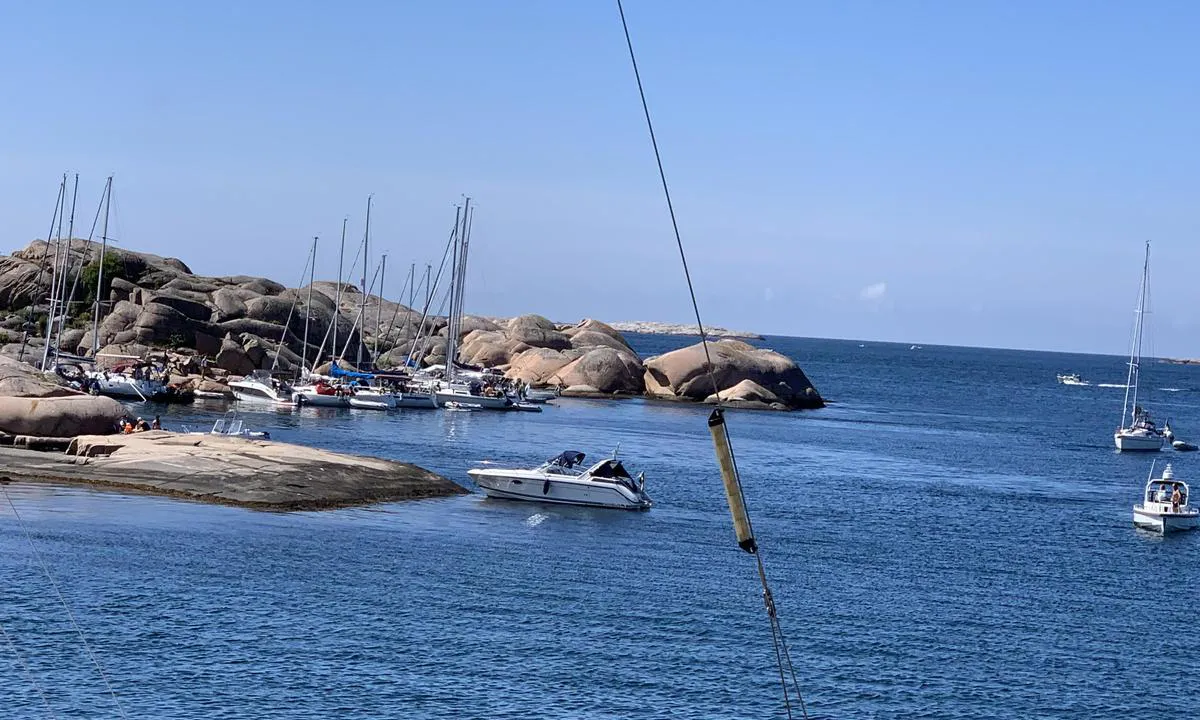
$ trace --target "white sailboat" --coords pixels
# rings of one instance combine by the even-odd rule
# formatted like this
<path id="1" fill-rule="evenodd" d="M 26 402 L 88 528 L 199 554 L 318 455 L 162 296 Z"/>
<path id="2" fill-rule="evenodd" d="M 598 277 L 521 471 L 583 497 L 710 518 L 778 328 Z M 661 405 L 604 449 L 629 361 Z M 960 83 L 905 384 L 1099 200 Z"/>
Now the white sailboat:
<path id="1" fill-rule="evenodd" d="M 1147 241 L 1138 305 L 1135 317 L 1134 330 L 1123 411 L 1120 425 L 1113 436 L 1117 451 L 1132 451 L 1155 452 L 1162 450 L 1165 439 L 1161 430 L 1156 427 L 1148 412 L 1139 405 L 1138 394 L 1145 307 L 1148 296 L 1150 245 Z"/>

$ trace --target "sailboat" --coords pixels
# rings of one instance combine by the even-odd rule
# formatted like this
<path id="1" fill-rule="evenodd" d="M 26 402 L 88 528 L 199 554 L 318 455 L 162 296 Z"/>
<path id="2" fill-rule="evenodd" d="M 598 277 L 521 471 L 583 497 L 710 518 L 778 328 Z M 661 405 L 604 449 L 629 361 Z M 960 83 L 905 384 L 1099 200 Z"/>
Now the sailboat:
<path id="1" fill-rule="evenodd" d="M 1163 432 L 1155 425 L 1149 413 L 1139 403 L 1138 393 L 1145 309 L 1149 285 L 1150 244 L 1147 242 L 1137 309 L 1136 313 L 1124 404 L 1120 425 L 1113 436 L 1117 451 L 1133 451 L 1156 452 L 1162 449 L 1165 439 Z"/>

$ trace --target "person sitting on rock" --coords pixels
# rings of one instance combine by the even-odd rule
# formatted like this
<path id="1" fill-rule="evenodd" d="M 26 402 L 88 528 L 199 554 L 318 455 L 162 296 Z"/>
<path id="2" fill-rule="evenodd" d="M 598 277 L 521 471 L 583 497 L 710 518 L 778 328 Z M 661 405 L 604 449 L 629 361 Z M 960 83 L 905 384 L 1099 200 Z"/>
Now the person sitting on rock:
<path id="1" fill-rule="evenodd" d="M 134 432 L 141 432 L 148 431 L 150 428 L 149 424 L 142 418 L 139 416 L 134 427 Z"/>
<path id="2" fill-rule="evenodd" d="M 155 430 L 160 430 L 162 429 L 161 425 L 160 416 L 156 415 L 150 425 L 150 429 Z"/>
<path id="3" fill-rule="evenodd" d="M 134 429 L 134 425 L 127 418 L 123 422 L 123 427 L 122 432 L 125 434 L 129 434 L 133 433 Z"/>

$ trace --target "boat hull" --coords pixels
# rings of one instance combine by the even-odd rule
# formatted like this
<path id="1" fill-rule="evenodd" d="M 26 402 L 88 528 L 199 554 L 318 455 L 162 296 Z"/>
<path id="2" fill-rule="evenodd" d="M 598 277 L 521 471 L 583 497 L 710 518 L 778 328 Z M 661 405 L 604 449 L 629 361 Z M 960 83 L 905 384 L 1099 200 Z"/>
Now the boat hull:
<path id="1" fill-rule="evenodd" d="M 468 393 L 449 390 L 437 390 L 435 394 L 437 406 L 442 407 L 447 402 L 458 402 L 465 405 L 476 406 L 482 409 L 497 410 L 508 410 L 511 404 L 507 397 L 494 397 L 478 396 Z"/>
<path id="2" fill-rule="evenodd" d="M 1158 435 L 1122 432 L 1118 431 L 1114 436 L 1114 442 L 1117 450 L 1124 452 L 1156 452 L 1161 451 L 1164 443 L 1164 438 Z"/>
<path id="3" fill-rule="evenodd" d="M 397 404 L 395 397 L 389 394 L 360 393 L 348 398 L 350 408 L 376 410 L 384 411 L 396 408 Z"/>
<path id="4" fill-rule="evenodd" d="M 437 407 L 436 400 L 432 393 L 421 393 L 417 394 L 403 393 L 397 396 L 396 407 L 400 408 L 419 409 L 433 409 Z"/>
<path id="5" fill-rule="evenodd" d="M 298 403 L 303 405 L 317 407 L 349 407 L 350 405 L 347 397 L 340 395 L 327 395 L 318 393 L 314 391 L 296 391 L 295 396 Z"/>
<path id="6" fill-rule="evenodd" d="M 1162 513 L 1147 511 L 1136 505 L 1133 510 L 1133 521 L 1136 526 L 1162 533 L 1166 533 L 1189 530 L 1200 528 L 1200 513 Z"/>
<path id="7" fill-rule="evenodd" d="M 651 506 L 649 499 L 630 498 L 616 486 L 600 487 L 556 480 L 552 477 L 515 477 L 498 474 L 493 471 L 472 470 L 468 473 L 483 493 L 489 497 L 502 499 L 614 509 L 635 510 L 648 510 Z"/>

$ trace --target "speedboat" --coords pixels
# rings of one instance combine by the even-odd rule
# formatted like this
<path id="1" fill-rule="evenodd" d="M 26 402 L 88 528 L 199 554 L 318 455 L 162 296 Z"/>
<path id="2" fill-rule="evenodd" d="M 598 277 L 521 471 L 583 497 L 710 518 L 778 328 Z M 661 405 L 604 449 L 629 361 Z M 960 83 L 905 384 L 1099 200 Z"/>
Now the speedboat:
<path id="1" fill-rule="evenodd" d="M 1133 507 L 1133 519 L 1136 526 L 1153 530 L 1164 534 L 1180 530 L 1195 529 L 1200 526 L 1200 508 L 1189 506 L 1189 489 L 1187 484 L 1174 478 L 1172 467 L 1168 463 L 1160 478 L 1152 478 L 1146 483 L 1143 502 Z"/>
<path id="2" fill-rule="evenodd" d="M 635 510 L 647 510 L 653 503 L 644 490 L 644 472 L 633 478 L 615 455 L 584 469 L 585 454 L 577 451 L 566 451 L 532 469 L 475 468 L 468 471 L 476 485 L 489 497 L 550 503 Z"/>
<path id="3" fill-rule="evenodd" d="M 296 403 L 291 386 L 287 383 L 272 377 L 268 370 L 256 370 L 241 380 L 232 381 L 228 384 L 238 401 L 259 402 L 268 402 L 278 404 L 292 405 Z"/>
<path id="4" fill-rule="evenodd" d="M 243 422 L 237 415 L 236 410 L 230 410 L 222 418 L 217 420 L 210 431 L 188 432 L 192 435 L 216 435 L 228 437 L 238 437 L 258 439 L 270 439 L 270 434 L 266 431 L 252 431 L 244 427 Z"/>
<path id="5" fill-rule="evenodd" d="M 1057 380 L 1060 384 L 1081 386 L 1088 385 L 1078 374 L 1073 373 L 1069 374 L 1057 374 Z"/>
<path id="6" fill-rule="evenodd" d="M 321 407 L 349 407 L 349 393 L 340 385 L 331 384 L 323 379 L 318 379 L 311 384 L 294 387 L 293 396 L 296 404 L 301 405 Z"/>

